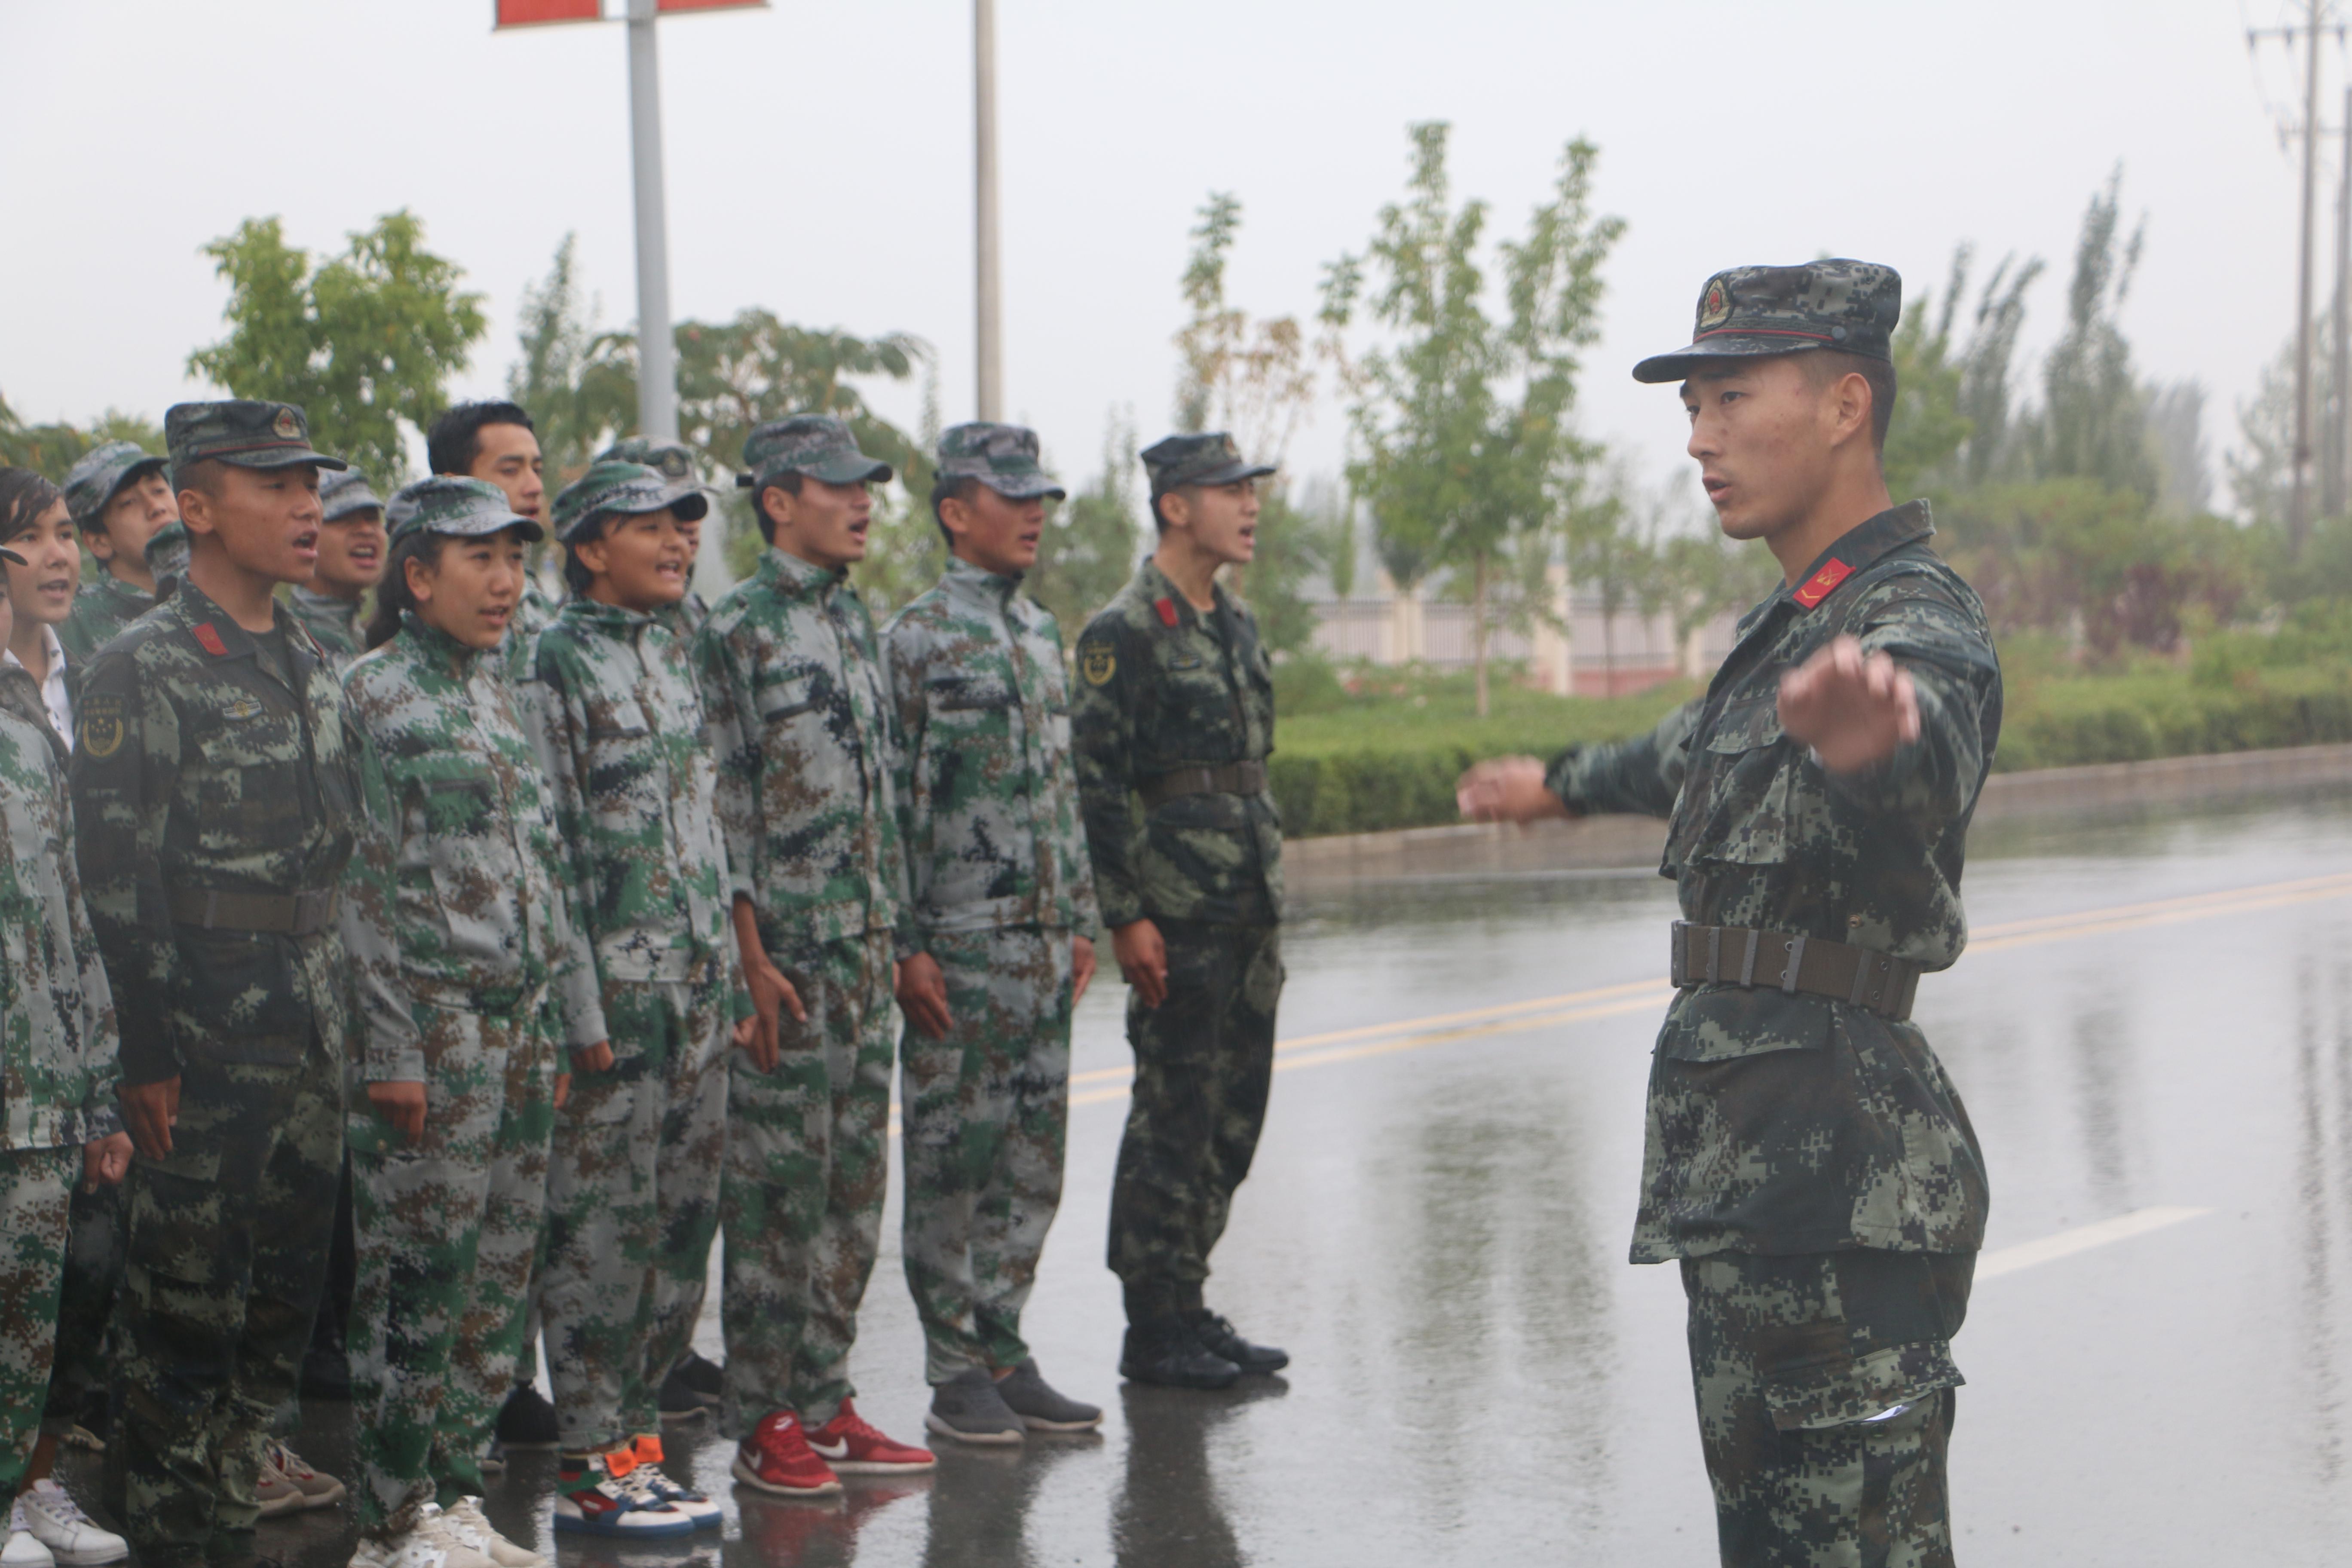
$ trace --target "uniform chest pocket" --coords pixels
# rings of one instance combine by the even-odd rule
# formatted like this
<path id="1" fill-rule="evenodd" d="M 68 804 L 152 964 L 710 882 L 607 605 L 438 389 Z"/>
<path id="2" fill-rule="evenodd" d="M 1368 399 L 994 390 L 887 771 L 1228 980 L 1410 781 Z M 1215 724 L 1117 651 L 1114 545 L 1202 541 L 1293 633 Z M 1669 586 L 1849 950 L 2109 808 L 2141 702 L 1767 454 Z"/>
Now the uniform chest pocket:
<path id="1" fill-rule="evenodd" d="M 1741 864 L 1775 864 L 1789 858 L 1791 838 L 1790 819 L 1790 773 L 1797 763 L 1779 720 L 1777 691 L 1735 702 L 1725 709 L 1692 752 L 1669 858 L 1681 861 L 1706 859 Z"/>
<path id="2" fill-rule="evenodd" d="M 814 711 L 822 700 L 815 679 L 812 676 L 779 680 L 759 689 L 755 694 L 759 713 L 764 724 L 782 723 Z"/>
<path id="3" fill-rule="evenodd" d="M 519 952 L 520 910 L 527 872 L 518 851 L 506 793 L 496 773 L 486 765 L 454 766 L 446 762 L 412 773 L 403 784 L 410 802 L 409 829 L 419 840 L 402 845 L 401 860 L 407 867 L 422 862 L 451 955 L 499 966 L 512 963 Z"/>
<path id="4" fill-rule="evenodd" d="M 927 686 L 930 707 L 941 712 L 982 712 L 1004 710 L 1014 705 L 1014 693 L 1005 682 L 996 677 L 981 675 L 956 675 L 931 679 Z"/>
<path id="5" fill-rule="evenodd" d="M 586 730 L 587 739 L 592 742 L 641 739 L 651 732 L 651 726 L 642 706 L 634 696 L 600 700 L 588 706 Z"/>

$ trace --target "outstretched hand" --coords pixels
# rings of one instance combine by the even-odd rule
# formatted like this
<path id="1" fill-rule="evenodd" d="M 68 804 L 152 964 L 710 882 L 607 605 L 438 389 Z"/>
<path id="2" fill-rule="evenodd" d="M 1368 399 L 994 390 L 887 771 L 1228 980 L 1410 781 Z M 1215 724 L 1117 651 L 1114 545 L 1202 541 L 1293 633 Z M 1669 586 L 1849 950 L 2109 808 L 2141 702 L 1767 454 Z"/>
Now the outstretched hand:
<path id="1" fill-rule="evenodd" d="M 1574 815 L 1547 785 L 1545 765 L 1536 758 L 1523 755 L 1496 758 L 1478 763 L 1464 773 L 1457 783 L 1457 806 L 1464 818 L 1472 821 L 1525 823 L 1546 818 L 1564 817 Z"/>
<path id="2" fill-rule="evenodd" d="M 1885 653 L 1866 654 L 1851 636 L 1840 636 L 1780 680 L 1777 709 L 1785 734 L 1811 747 L 1830 773 L 1852 773 L 1885 761 L 1902 745 L 1918 739 L 1920 724 L 1916 689 L 1911 676 Z"/>

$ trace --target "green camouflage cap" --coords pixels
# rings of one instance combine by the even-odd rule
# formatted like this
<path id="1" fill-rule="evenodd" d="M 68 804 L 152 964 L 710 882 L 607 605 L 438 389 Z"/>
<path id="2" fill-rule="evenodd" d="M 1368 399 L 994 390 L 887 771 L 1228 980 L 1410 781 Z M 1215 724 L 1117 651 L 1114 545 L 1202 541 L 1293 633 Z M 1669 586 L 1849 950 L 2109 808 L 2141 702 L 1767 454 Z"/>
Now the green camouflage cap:
<path id="1" fill-rule="evenodd" d="M 539 524 L 512 511 L 505 492 L 492 482 L 462 476 L 438 475 L 415 481 L 396 492 L 386 509 L 390 538 L 395 542 L 415 533 L 427 531 L 456 537 L 481 537 L 515 528 L 529 543 L 545 537 Z"/>
<path id="2" fill-rule="evenodd" d="M 347 468 L 323 478 L 320 489 L 324 521 L 331 521 L 366 509 L 383 510 L 384 502 L 373 492 L 365 476 L 357 468 Z"/>
<path id="3" fill-rule="evenodd" d="M 143 556 L 151 573 L 160 578 L 185 574 L 190 551 L 190 534 L 184 523 L 175 519 L 161 527 L 149 540 L 143 551 Z"/>
<path id="4" fill-rule="evenodd" d="M 1170 435 L 1139 454 L 1150 476 L 1150 489 L 1155 496 L 1185 485 L 1219 486 L 1276 473 L 1275 466 L 1244 460 L 1231 435 L 1223 432 Z"/>
<path id="5" fill-rule="evenodd" d="M 655 469 L 670 480 L 698 480 L 698 466 L 692 449 L 683 443 L 637 436 L 620 439 L 594 457 L 593 463 L 617 462 L 642 465 Z"/>
<path id="6" fill-rule="evenodd" d="M 166 459 L 149 453 L 130 441 L 110 441 L 92 449 L 72 467 L 63 487 L 72 521 L 79 528 L 95 528 L 108 505 L 126 487 L 150 472 L 161 473 L 166 467 Z"/>
<path id="7" fill-rule="evenodd" d="M 1684 349 L 1642 360 L 1633 369 L 1634 379 L 1645 383 L 1675 382 L 1724 360 L 1832 348 L 1879 360 L 1891 360 L 1891 339 L 1901 312 L 1901 279 L 1894 268 L 1840 258 L 1791 266 L 1747 266 L 1722 270 L 1706 280 L 1698 300 L 1693 342 Z"/>
<path id="8" fill-rule="evenodd" d="M 675 507 L 682 521 L 697 521 L 707 513 L 709 501 L 699 487 L 690 480 L 673 479 L 653 466 L 631 462 L 600 460 L 556 497 L 552 512 L 557 539 L 569 543 L 589 527 L 613 516 L 641 514 Z"/>
<path id="9" fill-rule="evenodd" d="M 248 468 L 269 469 L 307 464 L 335 471 L 349 466 L 342 460 L 311 449 L 305 412 L 297 405 L 256 400 L 226 400 L 174 405 L 166 412 L 165 433 L 175 487 L 182 482 L 188 469 L 198 461 L 213 459 Z"/>
<path id="10" fill-rule="evenodd" d="M 1067 493 L 1038 463 L 1040 443 L 1034 431 L 1024 426 L 987 422 L 971 422 L 950 427 L 940 438 L 936 473 L 940 479 L 977 479 L 1002 496 L 1013 500 L 1045 497 L 1065 500 Z"/>
<path id="11" fill-rule="evenodd" d="M 758 426 L 745 441 L 743 460 L 750 472 L 738 475 L 738 487 L 760 490 L 786 472 L 799 472 L 825 483 L 839 484 L 889 480 L 893 471 L 889 465 L 860 452 L 847 425 L 838 418 L 823 416 L 798 416 Z"/>

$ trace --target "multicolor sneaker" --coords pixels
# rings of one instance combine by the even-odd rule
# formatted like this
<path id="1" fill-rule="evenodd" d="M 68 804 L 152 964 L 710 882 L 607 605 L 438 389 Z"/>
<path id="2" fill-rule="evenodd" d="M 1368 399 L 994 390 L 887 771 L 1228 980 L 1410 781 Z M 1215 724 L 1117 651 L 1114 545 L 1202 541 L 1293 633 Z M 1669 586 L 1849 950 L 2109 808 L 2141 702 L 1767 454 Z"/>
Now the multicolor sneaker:
<path id="1" fill-rule="evenodd" d="M 698 1529 L 719 1529 L 725 1523 L 722 1507 L 704 1494 L 674 1479 L 659 1468 L 665 1457 L 659 1436 L 642 1433 L 635 1440 L 634 1456 L 636 1467 L 625 1480 L 635 1495 L 649 1499 L 654 1505 L 666 1504 L 688 1516 Z"/>
<path id="2" fill-rule="evenodd" d="M 730 1469 L 736 1481 L 778 1496 L 809 1498 L 835 1494 L 843 1489 L 835 1472 L 813 1450 L 797 1415 L 781 1409 L 764 1417 L 740 1446 Z"/>
<path id="3" fill-rule="evenodd" d="M 266 1447 L 263 1465 L 256 1484 L 260 1514 L 268 1516 L 331 1507 L 345 1500 L 346 1486 L 337 1479 L 314 1470 L 286 1445 L 273 1441 Z"/>
<path id="4" fill-rule="evenodd" d="M 693 1520 L 680 1510 L 636 1495 L 626 1481 L 636 1467 L 632 1450 L 622 1447 L 602 1454 L 583 1456 L 566 1455 L 561 1459 L 552 1521 L 557 1531 L 646 1540 L 688 1535 L 696 1528 Z"/>
<path id="5" fill-rule="evenodd" d="M 46 1478 L 37 1481 L 17 1500 L 17 1512 L 34 1537 L 48 1550 L 55 1563 L 74 1568 L 121 1562 L 130 1555 L 126 1540 L 98 1526 L 56 1480 Z"/>
<path id="6" fill-rule="evenodd" d="M 439 1510 L 439 1517 L 471 1549 L 489 1558 L 499 1568 L 551 1568 L 546 1556 L 514 1542 L 499 1532 L 480 1508 L 480 1500 L 469 1497 Z"/>
<path id="7" fill-rule="evenodd" d="M 893 1441 L 858 1416 L 851 1399 L 844 1399 L 835 1415 L 823 1426 L 807 1436 L 809 1448 L 841 1474 L 900 1474 L 930 1471 L 937 1467 L 933 1452 Z"/>

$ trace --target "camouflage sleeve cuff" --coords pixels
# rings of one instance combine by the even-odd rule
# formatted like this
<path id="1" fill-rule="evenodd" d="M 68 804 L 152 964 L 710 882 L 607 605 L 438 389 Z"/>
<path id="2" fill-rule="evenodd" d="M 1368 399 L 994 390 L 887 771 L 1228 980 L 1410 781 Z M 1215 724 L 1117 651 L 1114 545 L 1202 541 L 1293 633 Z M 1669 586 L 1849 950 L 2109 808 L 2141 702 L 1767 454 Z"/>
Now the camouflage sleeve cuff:
<path id="1" fill-rule="evenodd" d="M 1555 755 L 1547 764 L 1544 779 L 1545 787 L 1571 810 L 1580 811 L 1583 808 L 1573 794 L 1574 787 L 1573 775 L 1576 763 L 1582 750 L 1581 746 L 1572 745 Z"/>
<path id="2" fill-rule="evenodd" d="M 85 1109 L 83 1119 L 84 1142 L 94 1142 L 112 1136 L 125 1130 L 117 1101 L 110 1095 L 97 1098 Z"/>
<path id="3" fill-rule="evenodd" d="M 119 1053 L 120 1073 L 117 1088 L 136 1087 L 164 1081 L 179 1076 L 182 1069 L 177 1052 L 164 1041 L 136 1042 L 127 1035 L 121 1042 Z"/>
<path id="4" fill-rule="evenodd" d="M 729 1016 L 731 1022 L 739 1023 L 745 1019 L 757 1016 L 757 1009 L 748 990 L 737 984 L 729 994 Z"/>
<path id="5" fill-rule="evenodd" d="M 425 1059 L 420 1046 L 413 1044 L 406 1049 L 380 1050 L 371 1047 L 361 1078 L 365 1083 L 425 1082 L 427 1077 Z"/>

